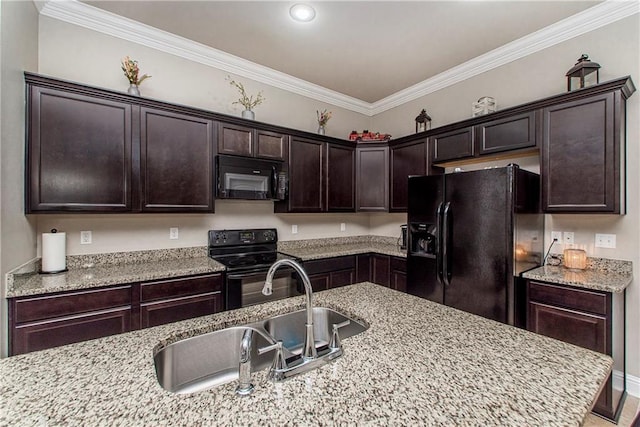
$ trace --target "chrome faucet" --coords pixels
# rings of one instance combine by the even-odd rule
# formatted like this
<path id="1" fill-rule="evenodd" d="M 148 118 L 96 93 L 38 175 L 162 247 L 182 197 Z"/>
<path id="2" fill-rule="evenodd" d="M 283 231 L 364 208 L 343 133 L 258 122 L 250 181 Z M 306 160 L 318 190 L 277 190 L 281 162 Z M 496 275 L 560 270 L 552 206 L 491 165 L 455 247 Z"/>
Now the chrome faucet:
<path id="1" fill-rule="evenodd" d="M 288 259 L 282 259 L 275 262 L 270 268 L 267 273 L 262 293 L 266 295 L 271 295 L 272 291 L 272 283 L 275 273 L 279 267 L 284 265 L 292 267 L 300 276 L 304 285 L 306 297 L 306 318 L 305 329 L 306 327 L 305 341 L 302 353 L 303 360 L 312 360 L 317 358 L 317 352 L 315 344 L 313 325 L 313 315 L 312 294 L 313 292 L 309 277 L 302 267 L 295 261 Z"/>

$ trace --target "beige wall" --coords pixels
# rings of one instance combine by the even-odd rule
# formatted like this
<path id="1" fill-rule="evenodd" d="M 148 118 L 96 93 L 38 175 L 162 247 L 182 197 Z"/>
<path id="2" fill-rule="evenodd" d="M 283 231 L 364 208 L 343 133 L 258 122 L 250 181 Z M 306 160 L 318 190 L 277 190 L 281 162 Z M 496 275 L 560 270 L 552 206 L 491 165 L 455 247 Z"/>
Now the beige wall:
<path id="1" fill-rule="evenodd" d="M 0 271 L 2 279 L 0 286 L 0 293 L 4 296 L 4 279 L 6 272 L 34 258 L 36 254 L 35 227 L 35 218 L 25 218 L 23 209 L 24 179 L 24 85 L 23 70 L 37 71 L 37 50 L 38 14 L 33 2 L 13 2 L 1 1 L 0 6 L 0 40 L 1 44 L 0 63 L 0 184 L 0 198 L 1 202 L 0 217 Z M 0 304 L 0 356 L 6 355 L 6 301 L 3 297 Z"/>
<path id="2" fill-rule="evenodd" d="M 504 108 L 564 92 L 566 88 L 565 73 L 582 53 L 588 53 L 591 59 L 601 64 L 600 81 L 606 81 L 630 74 L 635 84 L 640 88 L 640 28 L 638 15 L 633 16 L 467 80 L 374 117 L 376 127 L 394 135 L 404 135 L 414 132 L 413 126 L 406 118 L 415 117 L 422 107 L 432 116 L 434 127 L 465 119 L 470 118 L 472 102 L 483 96 L 492 96 L 497 99 L 499 108 Z M 636 278 L 640 273 L 640 151 L 640 93 L 634 93 L 627 103 L 627 215 L 546 215 L 545 248 L 550 241 L 550 231 L 571 231 L 575 233 L 575 244 L 583 246 L 591 256 L 629 260 L 633 261 Z M 627 362 L 628 372 L 635 377 L 640 377 L 640 291 L 635 280 L 627 291 Z M 617 234 L 617 249 L 594 248 L 595 233 Z M 531 163 L 531 158 L 509 160 L 521 164 Z M 552 252 L 562 252 L 563 246 L 557 245 Z M 535 164 L 530 164 L 526 168 L 535 171 Z M 462 167 L 469 170 L 479 165 Z"/>

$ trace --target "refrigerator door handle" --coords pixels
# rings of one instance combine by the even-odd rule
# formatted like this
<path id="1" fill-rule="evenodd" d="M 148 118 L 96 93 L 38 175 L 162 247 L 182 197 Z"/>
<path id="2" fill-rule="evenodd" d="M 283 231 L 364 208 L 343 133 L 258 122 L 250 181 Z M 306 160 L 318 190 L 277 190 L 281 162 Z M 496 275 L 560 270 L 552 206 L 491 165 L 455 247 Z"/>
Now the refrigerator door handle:
<path id="1" fill-rule="evenodd" d="M 436 218 L 437 224 L 436 223 L 437 230 L 436 243 L 435 241 L 436 246 L 435 250 L 436 254 L 436 262 L 437 282 L 440 284 L 444 284 L 442 275 L 443 271 L 442 265 L 442 240 L 443 220 L 442 222 L 443 214 L 443 203 L 441 202 L 438 206 L 436 214 Z"/>
<path id="2" fill-rule="evenodd" d="M 446 287 L 449 286 L 451 277 L 450 260 L 450 249 L 451 225 L 450 202 L 446 202 L 443 212 L 442 219 L 443 226 L 441 234 L 443 238 L 442 249 L 443 254 L 442 257 L 442 279 Z"/>

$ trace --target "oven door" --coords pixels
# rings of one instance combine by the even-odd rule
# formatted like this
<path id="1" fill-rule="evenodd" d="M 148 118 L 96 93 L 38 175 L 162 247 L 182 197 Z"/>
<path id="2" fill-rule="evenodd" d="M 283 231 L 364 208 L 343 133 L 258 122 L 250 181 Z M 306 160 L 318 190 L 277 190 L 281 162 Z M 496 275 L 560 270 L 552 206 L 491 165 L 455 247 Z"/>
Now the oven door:
<path id="1" fill-rule="evenodd" d="M 267 270 L 254 271 L 248 272 L 228 272 L 226 280 L 226 309 L 230 310 L 285 298 L 302 294 L 297 277 L 298 277 L 294 270 L 289 268 L 280 268 L 275 275 L 272 284 L 272 295 L 268 296 L 263 295 L 262 292 L 266 276 Z"/>

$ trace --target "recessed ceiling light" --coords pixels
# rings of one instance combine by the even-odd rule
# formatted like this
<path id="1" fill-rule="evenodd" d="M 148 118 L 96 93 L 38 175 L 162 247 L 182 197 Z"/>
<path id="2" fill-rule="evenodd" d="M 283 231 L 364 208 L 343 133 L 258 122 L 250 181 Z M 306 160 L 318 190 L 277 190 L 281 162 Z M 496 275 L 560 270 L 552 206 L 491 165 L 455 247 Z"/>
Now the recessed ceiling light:
<path id="1" fill-rule="evenodd" d="M 315 17 L 315 12 L 314 8 L 309 5 L 305 4 L 296 4 L 291 7 L 289 12 L 291 17 L 295 20 L 301 22 L 307 22 L 312 21 Z"/>

